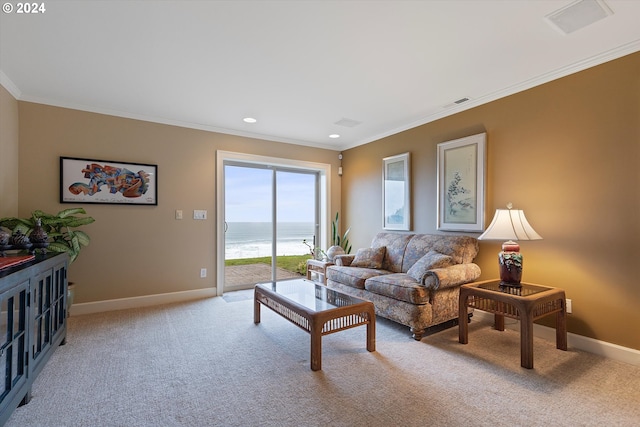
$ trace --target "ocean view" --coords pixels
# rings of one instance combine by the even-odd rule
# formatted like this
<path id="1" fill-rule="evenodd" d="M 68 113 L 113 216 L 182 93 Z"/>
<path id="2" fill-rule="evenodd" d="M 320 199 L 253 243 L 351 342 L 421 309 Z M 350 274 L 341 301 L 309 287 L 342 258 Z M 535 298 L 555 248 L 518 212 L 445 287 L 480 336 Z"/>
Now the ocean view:
<path id="1" fill-rule="evenodd" d="M 266 222 L 229 222 L 225 237 L 225 259 L 236 259 L 271 256 L 272 234 L 272 223 Z M 278 224 L 277 251 L 277 256 L 309 254 L 309 248 L 301 242 L 306 239 L 311 245 L 313 241 L 314 223 L 285 222 Z"/>

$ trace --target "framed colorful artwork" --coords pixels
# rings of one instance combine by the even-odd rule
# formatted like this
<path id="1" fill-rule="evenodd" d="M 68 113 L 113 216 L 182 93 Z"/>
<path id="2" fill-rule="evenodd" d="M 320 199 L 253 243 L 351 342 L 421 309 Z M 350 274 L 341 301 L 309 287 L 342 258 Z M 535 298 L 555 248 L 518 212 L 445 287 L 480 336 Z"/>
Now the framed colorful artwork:
<path id="1" fill-rule="evenodd" d="M 410 193 L 410 152 L 389 157 L 383 158 L 383 228 L 387 230 L 410 230 L 410 216 L 411 212 Z"/>
<path id="2" fill-rule="evenodd" d="M 486 132 L 459 139 L 437 144 L 437 154 L 438 222 L 437 226 L 438 230 L 475 232 L 484 232 L 485 210 L 485 192 Z"/>
<path id="3" fill-rule="evenodd" d="M 67 157 L 60 157 L 60 203 L 69 203 L 127 204 L 132 205 L 158 205 L 157 188 L 158 169 L 157 165 L 115 161 L 97 160 Z"/>

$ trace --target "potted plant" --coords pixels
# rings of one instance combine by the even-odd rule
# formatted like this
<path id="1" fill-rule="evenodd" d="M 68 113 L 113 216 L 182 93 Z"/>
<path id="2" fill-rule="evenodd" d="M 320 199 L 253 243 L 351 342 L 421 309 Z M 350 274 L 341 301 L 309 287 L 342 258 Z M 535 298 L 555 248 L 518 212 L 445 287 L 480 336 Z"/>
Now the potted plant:
<path id="1" fill-rule="evenodd" d="M 52 252 L 66 252 L 69 256 L 69 264 L 73 263 L 77 258 L 83 248 L 89 244 L 90 238 L 85 232 L 77 229 L 78 228 L 92 223 L 96 220 L 89 216 L 77 216 L 80 215 L 86 215 L 86 211 L 82 208 L 71 208 L 60 211 L 56 215 L 48 214 L 40 210 L 33 211 L 30 218 L 20 218 L 10 217 L 0 219 L 0 227 L 5 227 L 13 231 L 12 233 L 20 232 L 28 237 L 38 225 L 42 228 L 48 237 L 48 245 L 46 249 Z M 73 283 L 69 283 L 68 302 L 68 311 L 73 301 L 75 287 Z"/>
<path id="2" fill-rule="evenodd" d="M 336 255 L 345 254 L 349 254 L 351 251 L 351 245 L 347 237 L 350 231 L 349 227 L 341 237 L 339 231 L 339 214 L 337 211 L 335 218 L 332 222 L 332 246 L 327 249 L 326 253 L 330 261 L 333 261 Z"/>

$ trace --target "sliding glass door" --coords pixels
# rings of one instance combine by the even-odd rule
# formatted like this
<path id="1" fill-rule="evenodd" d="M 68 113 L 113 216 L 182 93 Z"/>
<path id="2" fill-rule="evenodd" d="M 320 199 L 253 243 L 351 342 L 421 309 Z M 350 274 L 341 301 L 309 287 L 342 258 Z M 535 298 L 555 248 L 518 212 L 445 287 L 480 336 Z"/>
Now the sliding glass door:
<path id="1" fill-rule="evenodd" d="M 318 197 L 319 173 L 282 167 L 229 161 L 224 163 L 225 242 L 224 247 L 225 272 L 224 292 L 252 288 L 256 283 L 289 278 L 300 277 L 305 257 L 313 246 L 318 232 Z"/>

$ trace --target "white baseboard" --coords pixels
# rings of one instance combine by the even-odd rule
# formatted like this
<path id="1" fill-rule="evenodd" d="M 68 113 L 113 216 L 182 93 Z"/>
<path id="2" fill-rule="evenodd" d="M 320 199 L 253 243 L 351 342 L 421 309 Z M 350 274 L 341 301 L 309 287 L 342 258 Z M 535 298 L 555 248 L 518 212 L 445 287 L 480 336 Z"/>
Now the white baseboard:
<path id="1" fill-rule="evenodd" d="M 605 357 L 640 367 L 640 351 L 587 337 L 571 333 L 567 335 L 568 346 Z M 555 343 L 555 329 L 534 323 L 534 336 Z M 473 319 L 493 323 L 495 316 L 491 313 L 474 310 Z M 519 322 L 515 320 L 515 323 L 505 324 L 505 327 L 519 332 Z"/>
<path id="2" fill-rule="evenodd" d="M 144 307 L 199 299 L 213 297 L 217 295 L 216 288 L 208 288 L 203 289 L 142 296 L 85 303 L 74 303 L 71 308 L 70 312 L 70 316 L 75 316 L 102 312 Z"/>

